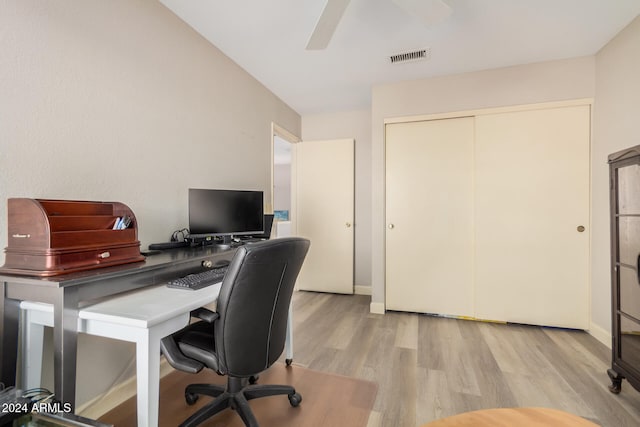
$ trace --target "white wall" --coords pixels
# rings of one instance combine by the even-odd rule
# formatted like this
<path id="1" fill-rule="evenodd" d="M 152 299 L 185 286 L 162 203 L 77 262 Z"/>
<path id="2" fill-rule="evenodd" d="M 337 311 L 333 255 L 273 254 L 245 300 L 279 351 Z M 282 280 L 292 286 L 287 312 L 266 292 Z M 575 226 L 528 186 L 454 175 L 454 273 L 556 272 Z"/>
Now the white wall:
<path id="1" fill-rule="evenodd" d="M 360 293 L 369 293 L 371 282 L 371 128 L 371 112 L 367 110 L 310 115 L 302 116 L 302 137 L 303 141 L 349 138 L 355 139 L 355 264 L 354 268 L 356 291 Z"/>
<path id="2" fill-rule="evenodd" d="M 266 201 L 271 197 L 271 121 L 300 135 L 300 116 L 223 54 L 155 0 L 68 0 L 62 1 L 0 0 L 0 180 L 0 247 L 7 245 L 6 199 L 10 197 L 52 198 L 121 201 L 133 208 L 139 223 L 139 237 L 144 247 L 153 242 L 167 241 L 173 231 L 187 226 L 187 191 L 188 187 L 255 189 L 264 190 Z M 111 386 L 120 370 L 132 357 L 131 348 L 93 339 L 80 344 L 103 345 L 102 350 L 80 348 L 81 368 L 78 395 L 80 404 Z M 83 355 L 103 354 L 111 366 L 96 367 L 83 361 Z"/>
<path id="3" fill-rule="evenodd" d="M 611 294 L 608 165 L 607 158 L 611 153 L 640 144 L 640 138 L 638 132 L 638 120 L 640 116 L 640 17 L 638 17 L 602 49 L 596 56 L 596 90 L 594 111 L 592 157 L 592 321 L 595 327 L 600 329 L 601 335 L 611 333 Z"/>
<path id="4" fill-rule="evenodd" d="M 372 280 L 372 311 L 384 310 L 385 286 L 384 265 L 385 261 L 384 246 L 385 224 L 384 185 L 385 181 L 384 156 L 384 119 L 396 117 L 462 111 L 494 107 L 586 98 L 592 98 L 595 93 L 595 57 L 584 57 L 573 59 L 531 64 L 484 71 L 376 86 L 372 92 Z"/>
<path id="5" fill-rule="evenodd" d="M 79 1 L 2 1 L 0 52 L 0 138 L 2 174 L 0 189 L 1 199 L 17 196 L 121 201 L 129 205 L 139 218 L 141 242 L 166 241 L 173 230 L 187 226 L 187 188 L 192 187 L 223 187 L 261 189 L 270 199 L 270 125 L 272 120 L 296 133 L 300 131 L 300 116 L 160 4 L 154 0 Z M 6 246 L 6 204 L 1 202 L 0 245 Z"/>
<path id="6" fill-rule="evenodd" d="M 274 195 L 273 210 L 284 210 L 291 211 L 291 163 L 285 164 L 274 164 Z"/>

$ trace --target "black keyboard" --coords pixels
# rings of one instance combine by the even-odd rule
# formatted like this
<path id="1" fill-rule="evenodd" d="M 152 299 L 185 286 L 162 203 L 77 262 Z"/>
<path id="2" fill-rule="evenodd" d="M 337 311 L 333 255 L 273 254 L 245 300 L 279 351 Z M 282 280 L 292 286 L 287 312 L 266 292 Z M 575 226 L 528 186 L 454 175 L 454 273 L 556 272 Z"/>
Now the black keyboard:
<path id="1" fill-rule="evenodd" d="M 196 290 L 221 282 L 229 266 L 224 266 L 222 267 L 218 267 L 206 270 L 202 272 L 188 275 L 183 277 L 171 280 L 166 285 L 171 288 Z"/>

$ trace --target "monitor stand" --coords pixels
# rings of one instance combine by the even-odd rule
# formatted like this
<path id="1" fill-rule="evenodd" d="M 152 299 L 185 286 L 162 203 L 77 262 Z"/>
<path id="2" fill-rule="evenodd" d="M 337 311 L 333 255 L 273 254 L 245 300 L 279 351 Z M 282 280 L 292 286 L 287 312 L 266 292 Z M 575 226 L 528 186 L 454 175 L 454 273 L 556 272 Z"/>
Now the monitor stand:
<path id="1" fill-rule="evenodd" d="M 224 235 L 223 237 L 222 235 L 222 240 L 219 240 L 215 241 L 214 245 L 218 248 L 223 249 L 228 249 L 232 247 L 233 243 L 233 236 L 231 235 Z"/>
<path id="2" fill-rule="evenodd" d="M 243 245 L 243 242 L 232 235 L 224 235 L 219 239 L 213 242 L 214 246 L 220 249 L 228 249 L 236 247 Z"/>

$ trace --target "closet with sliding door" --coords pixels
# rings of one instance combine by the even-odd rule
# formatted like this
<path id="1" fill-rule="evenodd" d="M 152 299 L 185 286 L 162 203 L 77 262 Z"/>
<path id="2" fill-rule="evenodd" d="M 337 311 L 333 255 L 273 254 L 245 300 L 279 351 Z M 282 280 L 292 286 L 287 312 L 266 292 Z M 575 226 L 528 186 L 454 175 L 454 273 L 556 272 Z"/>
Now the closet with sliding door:
<path id="1" fill-rule="evenodd" d="M 458 116 L 389 121 L 385 124 L 386 201 L 386 309 L 467 317 L 489 320 L 585 329 L 588 325 L 589 279 L 590 105 L 584 101 L 476 111 Z"/>

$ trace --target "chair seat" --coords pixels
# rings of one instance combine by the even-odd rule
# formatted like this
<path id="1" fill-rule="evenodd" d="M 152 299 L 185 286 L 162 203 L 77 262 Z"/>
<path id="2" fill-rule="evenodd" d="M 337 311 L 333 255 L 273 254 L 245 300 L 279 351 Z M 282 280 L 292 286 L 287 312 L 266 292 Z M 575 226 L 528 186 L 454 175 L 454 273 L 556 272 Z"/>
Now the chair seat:
<path id="1" fill-rule="evenodd" d="M 544 408 L 499 408 L 495 409 L 488 409 L 468 412 L 445 418 L 424 424 L 422 427 L 511 427 L 515 426 L 522 427 L 598 427 L 597 425 L 578 416 L 554 409 Z"/>
<path id="2" fill-rule="evenodd" d="M 210 369 L 220 373 L 220 367 L 217 353 L 215 353 L 215 342 L 212 337 L 213 331 L 213 326 L 208 323 L 200 321 L 190 325 L 182 332 L 179 335 L 179 341 L 178 345 L 183 354 L 202 363 Z"/>

